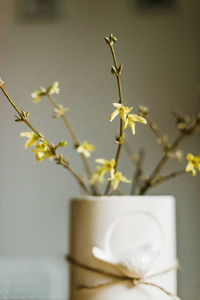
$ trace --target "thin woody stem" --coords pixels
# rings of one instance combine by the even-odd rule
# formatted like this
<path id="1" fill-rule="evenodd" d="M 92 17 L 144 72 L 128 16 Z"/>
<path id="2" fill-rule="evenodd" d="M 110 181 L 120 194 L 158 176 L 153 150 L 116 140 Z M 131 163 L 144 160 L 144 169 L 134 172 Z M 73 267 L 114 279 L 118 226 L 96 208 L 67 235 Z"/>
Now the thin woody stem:
<path id="1" fill-rule="evenodd" d="M 79 183 L 81 187 L 86 193 L 86 194 L 91 195 L 91 192 L 90 191 L 85 184 L 78 174 L 69 166 L 69 164 L 66 166 L 62 164 L 62 166 L 66 168 L 70 173 Z"/>
<path id="2" fill-rule="evenodd" d="M 122 89 L 121 85 L 120 72 L 118 72 L 116 77 L 117 79 L 118 87 L 119 99 L 119 103 L 121 103 L 121 105 L 123 100 L 122 93 Z M 114 49 L 114 48 L 110 43 L 109 47 L 110 46 L 111 53 L 113 58 L 115 69 L 118 70 L 118 66 L 116 57 Z"/>
<path id="3" fill-rule="evenodd" d="M 144 185 L 140 190 L 139 195 L 144 195 L 147 191 L 152 185 L 153 180 L 157 177 L 170 158 L 167 151 L 166 151 L 161 159 L 153 171 L 149 178 L 145 183 Z M 185 137 L 186 136 L 182 133 L 180 133 L 172 145 L 170 151 L 172 151 L 176 150 Z"/>
<path id="4" fill-rule="evenodd" d="M 129 144 L 128 145 L 127 141 L 124 142 L 124 147 L 125 151 L 129 157 L 131 161 L 134 165 L 136 165 L 138 161 L 138 156 L 135 154 L 134 153 L 131 148 Z"/>
<path id="5" fill-rule="evenodd" d="M 77 148 L 80 144 L 76 135 L 71 125 L 66 116 L 66 115 L 62 114 L 61 117 L 63 120 L 70 134 L 74 144 L 74 147 Z M 84 155 L 83 153 L 80 153 L 81 158 L 83 162 L 85 169 L 89 177 L 90 179 L 93 173 L 91 169 L 87 159 Z M 100 195 L 100 191 L 99 191 L 97 186 L 95 184 L 91 184 L 91 190 L 94 195 Z M 50 101 L 54 107 L 59 108 L 59 105 L 55 100 L 50 94 L 47 94 L 47 96 Z"/>
<path id="6" fill-rule="evenodd" d="M 113 45 L 110 42 L 109 45 L 111 52 L 113 58 L 114 64 L 116 71 L 115 75 L 117 80 L 118 89 L 119 99 L 119 103 L 122 104 L 123 104 L 123 100 L 121 83 L 120 72 L 118 71 L 119 69 L 117 62 L 117 61 Z M 119 142 L 115 158 L 115 173 L 117 170 L 117 168 L 120 156 L 122 146 L 123 142 L 123 123 L 121 117 L 120 119 L 120 131 Z M 111 181 L 109 181 L 105 190 L 104 195 L 107 195 L 109 192 L 111 185 Z"/>
<path id="7" fill-rule="evenodd" d="M 130 193 L 130 195 L 135 195 L 137 190 L 137 188 L 140 182 L 141 176 L 142 176 L 144 172 L 142 168 L 145 156 L 145 152 L 144 149 L 141 149 L 139 153 L 139 155 L 136 165 L 136 169 L 133 176 L 132 185 Z"/>
<path id="8" fill-rule="evenodd" d="M 79 146 L 78 138 L 76 137 L 75 133 L 72 128 L 66 116 L 64 115 L 65 114 L 61 115 L 61 117 L 63 120 L 68 129 L 69 132 L 71 136 L 75 146 L 77 147 L 77 145 Z M 59 105 L 54 99 L 51 95 L 47 94 L 47 96 L 50 101 L 53 105 L 55 107 L 59 109 Z"/>
<path id="9" fill-rule="evenodd" d="M 77 180 L 82 188 L 86 193 L 86 194 L 91 195 L 91 192 L 90 191 L 84 183 L 84 182 L 80 176 L 71 168 L 69 164 L 62 156 L 58 155 L 56 155 L 55 159 L 57 163 L 61 165 L 68 170 L 73 177 Z"/>
<path id="10" fill-rule="evenodd" d="M 169 158 L 168 152 L 166 152 L 163 157 L 154 170 L 151 176 L 150 177 L 151 182 L 160 172 L 165 165 Z M 174 151 L 178 147 L 185 137 L 183 134 L 180 134 L 174 142 L 172 146 L 171 147 L 170 151 Z"/>
<path id="11" fill-rule="evenodd" d="M 40 138 L 44 139 L 42 135 L 35 129 L 29 121 L 25 118 L 24 117 L 22 113 L 19 109 L 15 104 L 8 94 L 3 85 L 4 84 L 0 84 L 0 87 L 6 97 L 10 103 L 14 108 L 21 118 L 22 121 L 26 123 L 29 128 Z"/>
<path id="12" fill-rule="evenodd" d="M 169 180 L 181 175 L 186 174 L 186 173 L 185 169 L 181 169 L 183 170 L 176 171 L 164 176 L 162 176 L 154 181 L 152 182 L 152 186 L 160 185 L 162 183 Z"/>
<path id="13" fill-rule="evenodd" d="M 45 140 L 47 141 L 33 126 L 27 119 L 16 105 L 12 99 L 10 97 L 4 87 L 2 81 L 0 81 L 0 87 L 7 99 L 14 108 L 19 115 L 21 119 L 36 135 L 44 141 Z M 63 162 L 60 162 L 60 164 L 64 166 L 79 183 L 82 188 L 87 194 L 91 194 L 87 187 L 84 183 L 83 181 L 77 173 L 70 167 L 68 162 L 67 161 L 63 159 Z M 59 156 L 56 152 L 55 148 L 50 147 L 48 143 L 49 149 L 52 153 L 52 154 L 56 159 L 62 156 Z M 64 160 L 66 162 L 64 165 Z"/>
<path id="14" fill-rule="evenodd" d="M 161 133 L 157 125 L 152 119 L 149 113 L 147 113 L 145 117 L 146 117 L 147 123 L 157 139 L 157 142 L 162 145 L 164 149 L 168 149 L 169 148 L 169 144 L 167 143 L 166 136 Z"/>

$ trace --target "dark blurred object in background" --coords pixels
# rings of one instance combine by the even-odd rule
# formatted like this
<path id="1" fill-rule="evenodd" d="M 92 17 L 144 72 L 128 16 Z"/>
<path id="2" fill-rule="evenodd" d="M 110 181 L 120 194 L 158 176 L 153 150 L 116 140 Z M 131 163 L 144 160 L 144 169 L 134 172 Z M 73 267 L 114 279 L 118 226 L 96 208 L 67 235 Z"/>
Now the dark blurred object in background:
<path id="1" fill-rule="evenodd" d="M 61 6 L 62 0 L 18 0 L 17 2 L 19 3 L 18 7 L 18 11 L 20 16 L 21 17 L 19 18 L 35 20 L 33 19 L 39 19 L 43 20 L 44 19 L 55 18 L 59 16 L 61 12 Z"/>
<path id="2" fill-rule="evenodd" d="M 169 9 L 174 8 L 175 5 L 177 1 L 175 0 L 137 0 L 138 4 L 139 9 L 140 8 L 147 9 Z"/>

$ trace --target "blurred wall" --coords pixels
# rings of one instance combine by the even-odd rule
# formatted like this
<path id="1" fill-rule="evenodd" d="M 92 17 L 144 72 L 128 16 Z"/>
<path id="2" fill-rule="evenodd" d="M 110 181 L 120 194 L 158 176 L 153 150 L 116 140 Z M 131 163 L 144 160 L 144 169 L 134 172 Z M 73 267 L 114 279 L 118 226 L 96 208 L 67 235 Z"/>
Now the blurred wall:
<path id="1" fill-rule="evenodd" d="M 200 107 L 198 86 L 200 81 L 200 38 L 199 34 L 200 24 L 200 2 L 196 0 L 183 0 L 179 2 L 175 11 L 158 11 L 144 12 L 136 10 L 134 0 L 115 1 L 79 0 L 62 2 L 63 7 L 61 16 L 57 20 L 31 21 L 20 18 L 17 1 L 1 0 L 0 21 L 0 75 L 5 81 L 5 86 L 20 107 L 31 112 L 30 119 L 49 139 L 55 142 L 65 139 L 69 142 L 66 148 L 66 155 L 73 167 L 80 170 L 80 161 L 72 151 L 72 144 L 61 120 L 51 120 L 52 109 L 46 100 L 37 105 L 31 103 L 30 92 L 41 86 L 47 86 L 55 80 L 60 82 L 61 92 L 58 98 L 65 106 L 70 107 L 69 117 L 81 140 L 86 140 L 95 144 L 97 149 L 92 158 L 104 157 L 111 159 L 116 147 L 113 143 L 117 121 L 109 124 L 108 117 L 113 108 L 111 103 L 117 100 L 117 90 L 114 78 L 110 75 L 111 57 L 103 38 L 105 34 L 114 33 L 118 38 L 117 49 L 118 61 L 124 65 L 123 78 L 124 97 L 127 105 L 133 105 L 136 111 L 139 104 L 147 105 L 151 110 L 154 118 L 163 132 L 168 133 L 172 140 L 175 135 L 174 120 L 171 113 L 173 108 L 177 106 L 186 114 L 194 114 Z M 0 224 L 0 256 L 41 256 L 64 257 L 68 248 L 68 205 L 70 197 L 81 193 L 73 179 L 61 168 L 47 161 L 37 164 L 30 150 L 24 150 L 25 139 L 19 137 L 20 132 L 28 130 L 21 124 L 14 123 L 15 113 L 1 94 L 0 115 Z M 150 191 L 154 194 L 174 194 L 177 200 L 177 223 L 178 255 L 182 267 L 179 273 L 179 294 L 183 299 L 198 300 L 200 293 L 199 280 L 200 272 L 199 255 L 200 241 L 199 237 L 200 216 L 199 177 L 185 176 L 166 184 L 159 189 Z M 142 143 L 147 148 L 146 169 L 149 174 L 161 154 L 161 150 L 148 128 L 138 124 L 136 137 L 129 136 L 132 147 L 137 151 Z M 200 139 L 197 135 L 184 144 L 184 151 L 199 154 Z M 122 156 L 121 168 L 126 176 L 130 177 L 132 173 L 125 152 Z M 122 189 L 127 194 L 127 184 Z"/>

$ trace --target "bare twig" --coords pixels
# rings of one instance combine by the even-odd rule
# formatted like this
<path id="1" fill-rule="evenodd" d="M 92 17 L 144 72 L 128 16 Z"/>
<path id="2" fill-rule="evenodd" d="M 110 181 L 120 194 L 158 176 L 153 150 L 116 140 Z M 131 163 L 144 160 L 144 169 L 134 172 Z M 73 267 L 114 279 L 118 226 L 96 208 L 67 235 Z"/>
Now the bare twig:
<path id="1" fill-rule="evenodd" d="M 152 186 L 154 187 L 163 183 L 164 182 L 174 178 L 181 175 L 186 174 L 185 169 L 181 169 L 183 170 L 176 171 L 164 176 L 160 176 L 159 178 L 152 182 Z"/>
<path id="2" fill-rule="evenodd" d="M 68 162 L 65 158 L 62 158 L 64 157 L 58 154 L 55 154 L 55 159 L 56 163 L 61 165 L 68 170 L 71 175 L 77 180 L 81 187 L 86 193 L 90 195 L 91 194 L 89 190 L 85 184 L 83 180 L 70 166 Z"/>
<path id="3" fill-rule="evenodd" d="M 80 146 L 80 143 L 69 121 L 65 114 L 64 114 L 60 116 L 64 122 L 70 134 L 74 144 L 75 149 L 76 148 Z M 88 161 L 86 157 L 85 157 L 83 153 L 80 153 L 81 158 L 86 171 L 90 179 L 92 177 L 93 173 L 91 169 Z M 91 184 L 91 188 L 92 194 L 96 195 L 100 195 L 100 192 L 96 184 Z M 50 94 L 47 94 L 47 96 L 50 101 L 54 107 L 59 109 L 59 105 L 55 100 Z"/>
<path id="4" fill-rule="evenodd" d="M 168 153 L 169 152 L 165 152 L 163 156 L 153 171 L 149 178 L 150 179 L 147 179 L 143 186 L 140 190 L 139 194 L 143 196 L 152 185 L 153 180 L 157 177 L 167 162 L 169 158 Z M 179 135 L 176 139 L 171 147 L 171 151 L 174 151 L 179 145 L 181 143 L 185 136 L 183 134 L 179 134 Z"/>
<path id="5" fill-rule="evenodd" d="M 176 125 L 179 130 L 182 129 L 186 128 L 187 124 L 190 120 L 190 118 L 189 117 L 184 115 L 183 115 L 177 108 L 173 110 L 173 114 L 176 120 Z"/>
<path id="6" fill-rule="evenodd" d="M 141 116 L 146 118 L 147 122 L 147 123 L 155 136 L 158 143 L 163 146 L 164 150 L 168 150 L 170 147 L 170 146 L 167 140 L 167 136 L 161 133 L 158 126 L 152 118 L 149 112 L 148 108 L 144 107 L 140 107 L 140 114 Z"/>
<path id="7" fill-rule="evenodd" d="M 136 164 L 136 168 L 133 176 L 132 185 L 130 193 L 130 195 L 135 195 L 136 193 L 137 187 L 139 186 L 140 180 L 142 176 L 144 173 L 143 168 L 142 168 L 144 160 L 145 154 L 145 153 L 144 149 L 141 149 L 139 153 L 139 157 Z"/>
<path id="8" fill-rule="evenodd" d="M 129 157 L 133 164 L 137 164 L 138 160 L 138 156 L 135 154 L 134 153 L 131 148 L 128 142 L 126 140 L 124 143 L 124 147 L 125 151 Z"/>

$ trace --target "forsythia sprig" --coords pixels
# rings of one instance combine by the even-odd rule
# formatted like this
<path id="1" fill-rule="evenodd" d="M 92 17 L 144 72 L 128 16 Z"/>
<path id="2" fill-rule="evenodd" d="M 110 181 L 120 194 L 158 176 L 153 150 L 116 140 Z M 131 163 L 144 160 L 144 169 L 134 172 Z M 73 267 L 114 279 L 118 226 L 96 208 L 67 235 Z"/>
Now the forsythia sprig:
<path id="1" fill-rule="evenodd" d="M 50 86 L 46 89 L 47 88 L 41 87 L 40 89 L 33 92 L 32 91 L 31 97 L 32 97 L 34 102 L 40 102 L 40 101 L 42 97 L 47 95 L 47 94 L 51 95 L 55 94 L 59 94 L 60 90 L 59 88 L 59 84 L 57 81 L 55 82 Z"/>
<path id="2" fill-rule="evenodd" d="M 112 159 L 109 161 L 102 158 L 99 158 L 95 160 L 98 165 L 96 166 L 97 172 L 94 174 L 93 175 L 91 179 L 92 182 L 100 182 L 100 183 L 104 182 L 104 175 L 107 173 L 109 173 L 111 177 L 114 175 L 115 169 L 115 163 L 116 165 L 115 159 Z"/>
<path id="3" fill-rule="evenodd" d="M 67 112 L 69 109 L 62 106 L 64 105 L 60 104 L 59 103 L 58 107 L 57 107 L 53 109 L 54 113 L 53 118 L 57 118 L 63 116 L 64 116 L 65 112 Z"/>
<path id="4" fill-rule="evenodd" d="M 100 158 L 95 160 L 99 164 L 96 166 L 97 172 L 92 176 L 91 181 L 94 182 L 100 182 L 100 183 L 104 182 L 104 176 L 107 172 L 111 176 L 107 179 L 110 181 L 113 188 L 113 190 L 117 190 L 119 186 L 120 182 L 124 182 L 128 183 L 132 182 L 125 177 L 124 177 L 121 172 L 116 172 L 115 169 L 116 162 L 114 158 L 109 161 L 102 158 Z"/>
<path id="5" fill-rule="evenodd" d="M 109 119 L 111 123 L 113 121 L 115 117 L 119 115 L 122 120 L 123 120 L 124 124 L 123 129 L 126 129 L 128 125 L 131 128 L 133 136 L 134 134 L 135 136 L 135 126 L 136 122 L 141 122 L 139 123 L 147 124 L 147 123 L 146 119 L 140 116 L 133 114 L 129 113 L 131 112 L 133 108 L 131 106 L 130 108 L 128 107 L 123 106 L 123 104 L 115 103 L 113 103 L 113 106 L 117 108 L 110 116 L 111 117 Z"/>
<path id="6" fill-rule="evenodd" d="M 34 145 L 35 145 L 35 149 L 31 150 L 35 153 L 36 160 L 40 163 L 43 159 L 48 158 L 51 160 L 53 159 L 53 151 L 50 150 L 55 150 L 59 147 L 64 147 L 67 143 L 68 142 L 64 141 L 59 142 L 55 147 L 53 144 L 49 144 L 48 140 L 41 141 L 41 138 L 33 132 L 23 132 L 20 134 L 23 138 L 24 137 L 28 138 L 27 142 L 25 143 L 25 147 L 26 149 Z M 40 141 L 39 143 L 37 142 Z"/>
<path id="7" fill-rule="evenodd" d="M 113 189 L 113 190 L 117 190 L 120 184 L 120 182 L 129 183 L 131 183 L 131 180 L 129 180 L 124 176 L 123 176 L 121 172 L 118 171 L 114 173 L 113 176 L 112 175 L 109 179 L 110 182 L 111 180 L 111 185 Z"/>
<path id="8" fill-rule="evenodd" d="M 85 141 L 77 147 L 77 151 L 78 153 L 82 153 L 85 157 L 90 157 L 92 151 L 93 152 L 95 150 L 95 146 L 91 144 L 89 144 L 89 143 Z"/>

